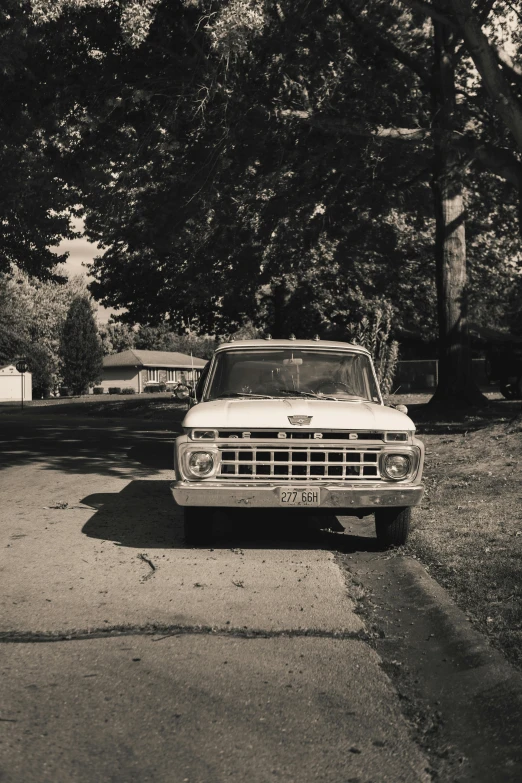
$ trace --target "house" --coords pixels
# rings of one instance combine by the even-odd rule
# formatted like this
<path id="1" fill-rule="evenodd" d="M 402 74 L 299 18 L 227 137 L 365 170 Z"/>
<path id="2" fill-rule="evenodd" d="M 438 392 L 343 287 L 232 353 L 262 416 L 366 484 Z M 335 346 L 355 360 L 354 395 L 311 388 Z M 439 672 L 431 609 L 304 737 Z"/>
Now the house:
<path id="1" fill-rule="evenodd" d="M 32 400 L 32 374 L 29 372 L 19 373 L 14 364 L 9 364 L 0 367 L 0 401 L 22 400 L 22 391 L 23 393 L 23 400 Z"/>
<path id="2" fill-rule="evenodd" d="M 150 388 L 163 383 L 171 383 L 183 381 L 197 381 L 206 363 L 206 360 L 176 352 L 133 349 L 104 357 L 102 381 L 97 385 L 103 387 L 106 392 L 110 387 L 131 388 L 140 393 L 145 391 L 146 387 Z"/>

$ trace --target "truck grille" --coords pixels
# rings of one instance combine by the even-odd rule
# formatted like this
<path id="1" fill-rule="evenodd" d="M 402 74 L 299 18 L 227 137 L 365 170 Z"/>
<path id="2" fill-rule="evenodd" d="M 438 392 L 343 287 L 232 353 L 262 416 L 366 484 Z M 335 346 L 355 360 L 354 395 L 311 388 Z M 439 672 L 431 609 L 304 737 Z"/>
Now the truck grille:
<path id="1" fill-rule="evenodd" d="M 378 465 L 379 449 L 364 451 L 340 447 L 336 447 L 320 449 L 316 447 L 290 448 L 244 447 L 236 449 L 225 446 L 220 448 L 221 453 L 220 478 L 254 480 L 319 480 L 323 479 L 340 480 L 380 480 Z"/>

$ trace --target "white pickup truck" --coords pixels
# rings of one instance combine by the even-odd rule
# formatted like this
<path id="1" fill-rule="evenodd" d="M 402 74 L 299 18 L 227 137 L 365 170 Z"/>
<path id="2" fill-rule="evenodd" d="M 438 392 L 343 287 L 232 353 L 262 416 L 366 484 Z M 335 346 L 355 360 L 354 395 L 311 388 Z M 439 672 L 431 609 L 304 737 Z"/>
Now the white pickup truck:
<path id="1" fill-rule="evenodd" d="M 204 370 L 175 446 L 176 481 L 170 486 L 176 503 L 184 507 L 185 540 L 190 545 L 205 545 L 212 540 L 212 508 L 244 508 L 246 524 L 250 508 L 310 509 L 314 515 L 324 512 L 337 515 L 375 516 L 376 537 L 383 548 L 405 544 L 409 531 L 411 507 L 420 503 L 423 493 L 422 477 L 424 446 L 415 436 L 415 426 L 405 412 L 384 405 L 369 352 L 360 346 L 339 342 L 270 338 L 231 342 L 220 346 Z"/>

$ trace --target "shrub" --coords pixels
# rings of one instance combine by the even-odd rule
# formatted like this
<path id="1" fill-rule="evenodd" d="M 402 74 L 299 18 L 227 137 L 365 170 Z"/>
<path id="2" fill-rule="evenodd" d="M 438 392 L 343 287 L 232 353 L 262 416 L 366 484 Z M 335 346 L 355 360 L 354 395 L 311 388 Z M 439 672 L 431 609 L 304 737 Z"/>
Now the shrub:
<path id="1" fill-rule="evenodd" d="M 71 390 L 67 387 L 61 386 L 63 387 L 59 387 L 59 396 L 62 397 L 66 397 L 71 396 Z"/>
<path id="2" fill-rule="evenodd" d="M 104 394 L 104 388 L 102 387 L 94 387 L 93 390 L 93 394 L 97 395 Z"/>
<path id="3" fill-rule="evenodd" d="M 390 304 L 385 301 L 374 306 L 371 312 L 357 324 L 352 325 L 350 329 L 350 341 L 361 345 L 369 350 L 372 355 L 375 368 L 382 394 L 387 395 L 391 391 L 398 361 L 399 347 L 397 342 L 391 338 L 391 330 L 393 319 L 393 310 Z"/>
<path id="4" fill-rule="evenodd" d="M 119 387 L 109 387 L 108 392 L 110 394 L 121 394 L 121 388 Z"/>
<path id="5" fill-rule="evenodd" d="M 162 383 L 156 383 L 148 385 L 148 384 L 145 385 L 144 390 L 147 393 L 151 393 L 164 392 L 168 389 L 166 383 L 160 382 Z"/>
<path id="6" fill-rule="evenodd" d="M 34 385 L 32 393 L 33 399 L 49 399 L 51 395 L 49 387 L 38 385 Z"/>
<path id="7" fill-rule="evenodd" d="M 132 387 L 125 387 L 121 389 L 121 394 L 128 395 L 133 394 L 135 393 L 135 389 Z"/>

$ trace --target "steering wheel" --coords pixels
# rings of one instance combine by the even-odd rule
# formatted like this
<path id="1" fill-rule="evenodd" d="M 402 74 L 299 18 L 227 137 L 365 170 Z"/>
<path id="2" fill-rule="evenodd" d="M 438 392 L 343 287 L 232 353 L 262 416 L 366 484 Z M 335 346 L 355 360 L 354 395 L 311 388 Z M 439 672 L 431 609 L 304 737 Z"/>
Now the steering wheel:
<path id="1" fill-rule="evenodd" d="M 342 390 L 346 391 L 348 394 L 352 395 L 353 393 L 352 389 L 345 383 L 341 381 L 328 380 L 324 381 L 314 388 L 317 393 L 335 393 L 335 391 Z"/>

